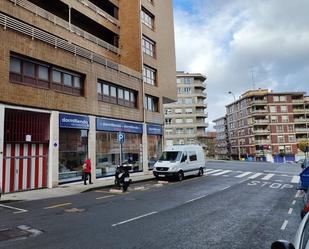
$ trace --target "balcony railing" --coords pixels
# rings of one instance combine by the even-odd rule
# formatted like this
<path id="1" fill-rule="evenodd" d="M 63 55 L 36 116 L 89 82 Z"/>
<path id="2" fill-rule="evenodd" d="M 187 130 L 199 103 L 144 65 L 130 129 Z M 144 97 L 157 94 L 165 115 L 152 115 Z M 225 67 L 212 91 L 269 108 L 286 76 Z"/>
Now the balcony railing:
<path id="1" fill-rule="evenodd" d="M 270 140 L 255 140 L 255 144 L 260 144 L 258 145 L 263 144 L 263 145 L 266 144 L 270 144 Z"/>
<path id="2" fill-rule="evenodd" d="M 309 122 L 309 119 L 302 118 L 300 119 L 294 119 L 294 122 L 297 123 L 304 123 Z"/>
<path id="3" fill-rule="evenodd" d="M 83 37 L 83 38 L 92 42 L 99 46 L 117 54 L 121 53 L 120 52 L 120 49 L 95 36 L 62 19 L 55 15 L 49 12 L 26 0 L 7 0 L 14 3 L 14 5 L 18 5 L 24 8 L 33 13 L 37 16 L 39 16 L 53 23 L 54 24 L 59 26 L 79 36 Z"/>
<path id="4" fill-rule="evenodd" d="M 304 100 L 302 99 L 296 99 L 298 100 L 294 99 L 293 98 L 292 103 L 301 104 L 305 103 L 304 102 Z"/>
<path id="5" fill-rule="evenodd" d="M 301 108 L 297 108 L 293 109 L 293 112 L 305 112 L 305 109 Z"/>
<path id="6" fill-rule="evenodd" d="M 267 110 L 263 109 L 255 109 L 257 110 L 252 110 L 252 113 L 264 113 L 269 112 Z"/>
<path id="7" fill-rule="evenodd" d="M 300 132 L 309 133 L 309 128 L 295 128 L 295 132 Z"/>
<path id="8" fill-rule="evenodd" d="M 77 0 L 80 2 L 85 6 L 92 10 L 96 13 L 108 20 L 110 22 L 117 26 L 119 26 L 119 21 L 115 18 L 104 11 L 97 6 L 90 2 L 91 1 L 85 0 Z"/>
<path id="9" fill-rule="evenodd" d="M 270 133 L 270 131 L 266 129 L 258 129 L 253 131 L 255 132 L 253 133 L 261 134 Z"/>
<path id="10" fill-rule="evenodd" d="M 269 124 L 269 120 L 267 119 L 262 119 L 258 120 L 254 120 L 254 124 Z"/>
<path id="11" fill-rule="evenodd" d="M 72 53 L 72 54 L 88 59 L 93 62 L 100 64 L 108 68 L 112 69 L 139 80 L 141 79 L 141 75 L 137 72 L 118 64 L 108 60 L 102 56 L 96 53 L 94 53 L 86 49 L 68 42 L 65 40 L 46 32 L 39 29 L 33 27 L 20 21 L 0 13 L 0 23 L 4 28 L 4 30 L 8 28 L 29 36 L 33 39 L 36 39 L 51 45 L 55 47 L 55 48 L 59 48 Z"/>

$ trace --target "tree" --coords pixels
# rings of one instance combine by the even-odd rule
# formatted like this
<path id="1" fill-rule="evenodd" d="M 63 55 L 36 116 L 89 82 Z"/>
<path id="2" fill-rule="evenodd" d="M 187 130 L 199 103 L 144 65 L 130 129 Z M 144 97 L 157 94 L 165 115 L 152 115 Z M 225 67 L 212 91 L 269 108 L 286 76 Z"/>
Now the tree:
<path id="1" fill-rule="evenodd" d="M 304 152 L 308 152 L 309 142 L 309 140 L 301 140 L 298 144 L 298 148 L 302 151 Z"/>

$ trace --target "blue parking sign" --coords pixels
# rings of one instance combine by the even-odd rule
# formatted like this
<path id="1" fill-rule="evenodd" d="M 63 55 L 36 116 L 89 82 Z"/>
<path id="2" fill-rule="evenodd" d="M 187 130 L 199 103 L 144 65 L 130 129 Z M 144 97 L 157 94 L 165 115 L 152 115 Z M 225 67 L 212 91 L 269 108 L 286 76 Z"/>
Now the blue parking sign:
<path id="1" fill-rule="evenodd" d="M 118 134 L 118 142 L 122 144 L 124 141 L 125 137 L 124 133 L 120 132 Z"/>

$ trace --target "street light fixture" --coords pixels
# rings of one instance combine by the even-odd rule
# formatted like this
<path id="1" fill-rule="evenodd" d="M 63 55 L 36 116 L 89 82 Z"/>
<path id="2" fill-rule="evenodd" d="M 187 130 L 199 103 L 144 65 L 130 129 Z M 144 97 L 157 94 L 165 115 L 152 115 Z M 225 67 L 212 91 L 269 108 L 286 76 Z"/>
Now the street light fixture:
<path id="1" fill-rule="evenodd" d="M 240 142 L 239 131 L 239 127 L 238 123 L 239 123 L 237 119 L 237 111 L 236 113 L 236 120 L 237 136 L 237 142 L 238 156 L 238 160 L 242 159 L 241 158 L 240 155 Z M 236 100 L 235 94 L 231 91 L 229 91 L 228 94 L 231 94 L 233 96 L 234 100 L 235 102 Z"/>

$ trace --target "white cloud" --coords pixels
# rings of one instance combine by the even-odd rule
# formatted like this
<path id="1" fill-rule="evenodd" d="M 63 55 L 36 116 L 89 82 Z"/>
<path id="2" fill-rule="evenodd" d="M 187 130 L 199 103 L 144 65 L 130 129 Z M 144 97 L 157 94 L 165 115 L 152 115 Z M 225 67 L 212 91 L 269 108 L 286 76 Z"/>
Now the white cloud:
<path id="1" fill-rule="evenodd" d="M 294 1 L 286 0 L 232 0 L 228 1 L 222 0 L 212 1 L 204 0 L 191 0 L 193 11 L 189 12 L 177 5 L 178 0 L 174 0 L 177 7 L 174 12 L 175 18 L 175 27 L 177 70 L 202 73 L 207 76 L 208 110 L 210 122 L 225 114 L 225 105 L 231 102 L 234 98 L 226 92 L 232 91 L 238 96 L 253 87 L 253 81 L 256 88 L 267 88 L 277 91 L 306 91 L 309 95 L 309 16 L 307 12 L 309 8 L 309 0 L 298 0 Z"/>

